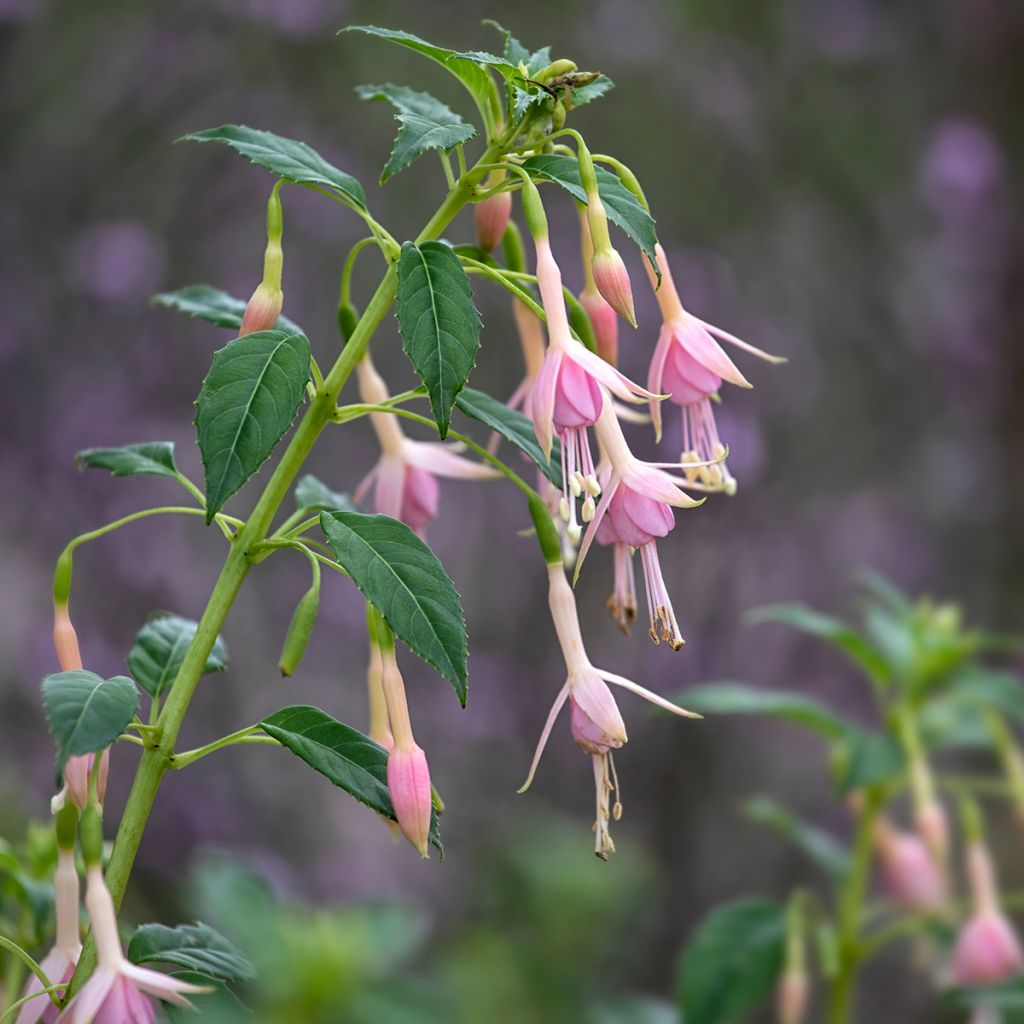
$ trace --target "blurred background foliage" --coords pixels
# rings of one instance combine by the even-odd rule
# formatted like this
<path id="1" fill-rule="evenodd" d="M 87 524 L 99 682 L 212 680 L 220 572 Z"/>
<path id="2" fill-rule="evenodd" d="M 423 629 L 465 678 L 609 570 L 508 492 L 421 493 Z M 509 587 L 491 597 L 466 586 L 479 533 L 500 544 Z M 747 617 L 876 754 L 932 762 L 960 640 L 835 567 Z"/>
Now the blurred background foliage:
<path id="1" fill-rule="evenodd" d="M 172 2 L 0 0 L 0 155 L 6 201 L 1 205 L 0 472 L 7 496 L 0 509 L 0 822 L 13 840 L 46 804 L 52 775 L 36 684 L 52 668 L 48 592 L 53 557 L 72 534 L 168 496 L 161 481 L 75 474 L 72 455 L 84 446 L 173 437 L 183 469 L 199 475 L 190 419 L 200 380 L 224 334 L 147 305 L 151 293 L 201 280 L 247 296 L 260 274 L 266 176 L 226 153 L 169 146 L 183 132 L 235 121 L 304 139 L 365 183 L 372 206 L 399 238 L 414 234 L 443 185 L 436 165 L 397 175 L 383 196 L 374 184 L 394 134 L 389 111 L 354 98 L 357 83 L 393 81 L 429 90 L 469 115 L 457 86 L 413 54 L 333 32 L 344 23 L 382 23 L 467 49 L 494 45 L 481 17 L 497 17 L 525 41 L 611 75 L 618 88 L 573 119 L 595 148 L 621 156 L 641 175 L 685 300 L 698 314 L 791 359 L 786 368 L 749 367 L 755 391 L 728 394 L 719 420 L 741 491 L 684 516 L 661 556 L 688 644 L 679 655 L 619 636 L 601 608 L 611 584 L 610 559 L 593 561 L 579 590 L 593 660 L 671 694 L 710 678 L 800 689 L 871 725 L 871 696 L 852 668 L 827 648 L 778 625 L 741 626 L 742 612 L 761 603 L 798 600 L 842 612 L 857 566 L 879 567 L 908 591 L 962 599 L 972 621 L 1013 632 L 1024 613 L 1024 437 L 1020 162 L 1024 153 L 1024 9 L 1014 0 L 957 0 L 896 4 L 875 0 L 517 2 L 512 8 L 386 0 L 179 0 Z M 420 865 L 370 816 L 281 751 L 255 749 L 214 756 L 167 782 L 140 858 L 127 912 L 133 919 L 213 917 L 254 956 L 267 960 L 266 1020 L 297 998 L 312 1020 L 436 1019 L 580 1020 L 600 1000 L 610 1021 L 606 992 L 670 997 L 676 953 L 698 918 L 723 897 L 785 889 L 805 870 L 794 851 L 737 813 L 755 791 L 769 791 L 843 839 L 849 823 L 832 800 L 815 741 L 751 718 L 671 723 L 628 705 L 631 742 L 619 761 L 626 811 L 614 864 L 590 864 L 591 767 L 560 731 L 529 797 L 515 796 L 561 670 L 530 542 L 516 537 L 525 512 L 504 488 L 450 485 L 430 540 L 461 590 L 471 629 L 471 698 L 465 713 L 427 667 L 403 658 L 414 714 L 445 802 L 446 862 Z M 299 676 L 282 683 L 274 666 L 289 611 L 306 586 L 305 565 L 279 560 L 254 575 L 226 627 L 233 669 L 204 683 L 184 741 L 202 743 L 288 703 L 311 702 L 362 726 L 365 643 L 359 599 L 341 583 L 327 587 L 320 625 Z M 219 562 L 220 539 L 193 522 L 140 524 L 80 553 L 72 605 L 87 665 L 114 675 L 149 610 L 198 616 Z M 286 311 L 307 326 L 318 354 L 332 351 L 338 267 L 360 226 L 315 195 L 285 191 Z M 231 929 L 227 898 L 247 876 L 220 881 L 204 849 L 214 844 L 275 894 L 271 948 L 260 951 Z M 518 354 L 506 297 L 477 286 L 486 334 L 473 385 L 506 396 L 519 378 Z M 935 1020 L 926 995 L 905 983 L 899 958 L 872 969 L 864 1019 Z M 369 429 L 354 428 L 343 446 L 326 443 L 310 468 L 337 489 L 351 488 L 375 458 Z M 555 246 L 571 286 L 580 286 L 573 208 L 551 196 Z M 643 296 L 639 332 L 622 340 L 624 370 L 643 377 L 657 322 L 654 301 Z M 375 341 L 375 358 L 396 390 L 412 383 L 393 326 Z M 135 758 L 131 750 L 115 752 L 109 802 L 121 805 Z M 367 259 L 356 284 L 365 299 L 374 269 Z M 466 214 L 449 237 L 471 236 Z M 628 252 L 638 294 L 643 270 Z"/>

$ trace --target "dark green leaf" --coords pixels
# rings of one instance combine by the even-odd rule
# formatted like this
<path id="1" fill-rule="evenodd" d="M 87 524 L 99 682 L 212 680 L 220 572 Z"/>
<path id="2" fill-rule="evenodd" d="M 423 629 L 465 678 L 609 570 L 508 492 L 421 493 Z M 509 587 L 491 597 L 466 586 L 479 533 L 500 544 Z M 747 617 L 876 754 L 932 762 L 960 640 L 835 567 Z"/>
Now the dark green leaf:
<path id="1" fill-rule="evenodd" d="M 445 243 L 431 241 L 418 247 L 409 241 L 403 244 L 398 264 L 397 314 L 406 352 L 427 389 L 440 436 L 444 439 L 449 429 L 451 409 L 458 394 L 464 386 L 475 363 L 475 356 L 479 346 L 480 316 L 475 307 L 468 277 L 453 249 Z"/>
<path id="2" fill-rule="evenodd" d="M 203 284 L 193 284 L 171 292 L 156 294 L 151 300 L 153 304 L 178 311 L 221 327 L 238 330 L 241 326 L 247 303 L 219 289 Z M 306 334 L 301 328 L 286 317 L 280 316 L 274 328 L 291 334 Z"/>
<path id="3" fill-rule="evenodd" d="M 749 899 L 728 904 L 715 910 L 701 923 L 682 956 L 679 969 L 679 1002 L 686 1024 L 729 1024 L 742 1018 L 770 996 L 782 967 L 785 925 L 784 909 L 774 903 L 758 899 Z"/>
<path id="4" fill-rule="evenodd" d="M 905 768 L 905 756 L 901 747 L 895 738 L 890 735 L 848 726 L 844 737 L 837 750 L 835 763 L 837 792 L 841 795 L 891 779 Z"/>
<path id="5" fill-rule="evenodd" d="M 177 477 L 177 470 L 174 460 L 174 442 L 158 441 L 134 444 L 115 448 L 90 448 L 77 453 L 75 461 L 79 467 L 101 468 L 109 470 L 114 476 L 153 475 Z"/>
<path id="6" fill-rule="evenodd" d="M 483 392 L 467 387 L 457 397 L 455 404 L 462 413 L 486 425 L 527 455 L 554 485 L 559 491 L 562 486 L 560 457 L 560 443 L 555 440 L 550 461 L 545 458 L 537 441 L 533 425 L 527 417 Z"/>
<path id="7" fill-rule="evenodd" d="M 364 734 L 336 720 L 318 708 L 307 706 L 294 706 L 281 709 L 262 721 L 260 727 L 321 774 L 371 809 L 391 820 L 396 819 L 387 784 L 387 750 Z M 436 814 L 432 812 L 430 841 L 443 854 L 437 826 Z"/>
<path id="8" fill-rule="evenodd" d="M 321 525 L 336 558 L 366 597 L 381 613 L 394 633 L 417 654 L 451 681 L 461 704 L 466 702 L 467 644 L 465 624 L 458 594 L 437 557 L 405 524 L 386 516 L 339 511 L 321 513 Z"/>
<path id="9" fill-rule="evenodd" d="M 466 141 L 476 134 L 476 128 L 466 123 L 446 105 L 428 94 L 400 86 L 387 84 L 358 86 L 357 93 L 362 99 L 390 101 L 397 109 L 396 119 L 400 126 L 392 152 L 380 176 L 381 185 L 392 175 L 408 166 L 421 155 L 432 150 L 448 151 L 458 144 Z"/>
<path id="10" fill-rule="evenodd" d="M 1024 978 L 1017 977 L 997 984 L 961 987 L 952 988 L 943 993 L 943 1001 L 952 1006 L 966 1010 L 978 1006 L 990 1006 L 998 1009 L 997 1015 L 991 1019 L 1000 1021 L 1000 1024 L 1015 1024 L 1024 1019 L 1024 1013 L 1008 1014 L 1004 1011 L 1024 1011 Z"/>
<path id="11" fill-rule="evenodd" d="M 654 220 L 616 175 L 598 167 L 596 171 L 598 180 L 598 190 L 609 219 L 621 228 L 642 250 L 657 271 L 655 251 L 657 240 Z M 579 202 L 586 202 L 586 196 L 581 183 L 578 164 L 575 158 L 556 154 L 542 154 L 531 157 L 522 165 L 530 174 L 556 183 L 573 195 Z"/>
<path id="12" fill-rule="evenodd" d="M 310 363 L 309 342 L 303 335 L 290 335 L 280 331 L 262 331 L 240 337 L 216 352 L 198 399 L 196 422 L 198 441 L 206 474 L 207 520 L 208 524 L 227 500 L 257 471 L 292 423 L 302 401 Z"/>
<path id="13" fill-rule="evenodd" d="M 752 623 L 775 622 L 785 624 L 830 642 L 841 649 L 857 662 L 876 683 L 884 683 L 890 678 L 891 672 L 886 660 L 868 642 L 862 634 L 845 623 L 799 604 L 780 604 L 757 609 L 748 616 L 748 621 Z"/>
<path id="14" fill-rule="evenodd" d="M 755 714 L 781 718 L 815 731 L 831 739 L 846 736 L 847 726 L 823 704 L 801 694 L 786 691 L 757 688 L 737 683 L 722 682 L 706 684 L 680 694 L 676 700 L 691 710 L 710 715 Z"/>
<path id="15" fill-rule="evenodd" d="M 762 796 L 750 800 L 744 808 L 744 812 L 751 820 L 770 828 L 794 844 L 829 875 L 838 880 L 847 876 L 850 866 L 850 856 L 847 850 L 828 833 L 798 818 L 787 808 L 771 798 Z"/>
<path id="16" fill-rule="evenodd" d="M 173 683 L 198 627 L 196 622 L 172 614 L 162 613 L 150 619 L 138 633 L 127 658 L 128 666 L 138 684 L 152 697 L 160 697 Z M 228 653 L 222 638 L 218 637 L 204 666 L 203 673 L 224 671 L 228 664 Z"/>
<path id="17" fill-rule="evenodd" d="M 284 179 L 305 185 L 327 188 L 361 209 L 365 209 L 365 195 L 362 186 L 355 178 L 332 165 L 305 143 L 241 125 L 226 125 L 186 135 L 176 141 L 222 142 L 260 167 Z"/>
<path id="18" fill-rule="evenodd" d="M 307 511 L 329 511 L 339 509 L 347 511 L 357 511 L 350 496 L 345 493 L 334 491 L 312 474 L 306 474 L 299 481 L 295 488 L 295 498 L 297 509 Z"/>
<path id="19" fill-rule="evenodd" d="M 252 962 L 230 942 L 211 927 L 199 923 L 171 928 L 158 924 L 141 925 L 132 936 L 127 949 L 127 957 L 135 964 L 154 962 L 170 964 L 215 978 L 232 981 L 253 979 L 256 973 Z"/>
<path id="20" fill-rule="evenodd" d="M 113 743 L 124 730 L 138 710 L 139 696 L 134 681 L 121 675 L 106 680 L 87 670 L 72 670 L 47 676 L 42 680 L 42 698 L 48 723 L 57 745 L 57 773 L 59 777 L 68 758 L 97 752 Z"/>

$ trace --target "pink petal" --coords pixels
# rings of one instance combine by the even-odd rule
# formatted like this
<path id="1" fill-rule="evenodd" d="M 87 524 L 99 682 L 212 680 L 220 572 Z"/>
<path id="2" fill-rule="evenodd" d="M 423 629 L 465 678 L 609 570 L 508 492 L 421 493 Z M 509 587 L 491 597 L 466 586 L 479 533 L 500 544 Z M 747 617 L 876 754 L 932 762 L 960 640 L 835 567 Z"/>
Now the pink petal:
<path id="1" fill-rule="evenodd" d="M 569 681 L 570 696 L 591 722 L 607 739 L 612 746 L 619 746 L 627 740 L 625 725 L 611 691 L 594 670 L 590 673 L 578 676 L 570 676 Z"/>
<path id="2" fill-rule="evenodd" d="M 629 488 L 656 500 L 678 508 L 691 508 L 702 504 L 706 499 L 693 499 L 680 489 L 669 474 L 661 470 L 636 462 L 630 469 L 624 482 Z"/>
<path id="3" fill-rule="evenodd" d="M 638 695 L 664 709 L 682 717 L 699 719 L 703 716 L 685 709 L 673 703 L 644 687 L 624 677 L 597 668 L 598 675 L 606 681 L 624 688 Z"/>
<path id="4" fill-rule="evenodd" d="M 60 1024 L 91 1024 L 96 1014 L 103 1004 L 118 978 L 117 968 L 99 966 L 79 992 L 71 1001 L 58 1020 Z"/>
<path id="5" fill-rule="evenodd" d="M 780 364 L 788 362 L 787 358 L 773 355 L 744 341 L 720 328 L 695 317 L 691 317 L 714 336 L 772 364 Z"/>
<path id="6" fill-rule="evenodd" d="M 517 792 L 522 793 L 526 791 L 532 783 L 534 776 L 556 720 L 569 695 L 569 689 L 566 684 L 559 692 L 550 710 L 535 752 L 526 780 Z"/>
<path id="7" fill-rule="evenodd" d="M 161 972 L 136 965 L 126 960 L 120 968 L 122 974 L 138 988 L 164 1001 L 187 1007 L 192 1005 L 185 995 L 202 994 L 212 991 L 211 987 L 186 982 Z"/>
<path id="8" fill-rule="evenodd" d="M 538 442 L 546 458 L 550 458 L 553 441 L 553 415 L 557 382 L 564 353 L 561 347 L 549 347 L 531 393 L 531 413 Z"/>
<path id="9" fill-rule="evenodd" d="M 679 325 L 676 336 L 683 348 L 698 362 L 719 377 L 736 385 L 749 388 L 750 384 L 699 320 L 688 316 L 685 321 Z"/>
<path id="10" fill-rule="evenodd" d="M 375 512 L 397 519 L 401 517 L 405 479 L 405 463 L 400 457 L 393 455 L 383 455 L 379 461 L 376 473 L 375 504 Z"/>
<path id="11" fill-rule="evenodd" d="M 604 519 L 613 496 L 620 483 L 619 478 L 613 474 L 603 486 L 602 493 L 596 508 L 594 517 L 591 521 L 583 538 L 574 569 L 573 582 L 574 587 L 579 576 L 583 563 L 601 524 Z"/>
<path id="12" fill-rule="evenodd" d="M 564 347 L 567 357 L 578 364 L 589 374 L 623 401 L 636 402 L 642 399 L 650 400 L 657 399 L 659 396 L 638 385 L 598 356 L 587 349 L 582 343 L 573 340 Z"/>
<path id="13" fill-rule="evenodd" d="M 722 382 L 722 378 L 706 368 L 687 352 L 681 344 L 673 344 L 667 361 L 663 378 L 664 385 L 674 403 L 681 406 L 696 404 L 719 390 Z"/>
<path id="14" fill-rule="evenodd" d="M 458 455 L 454 446 L 450 446 L 437 442 L 420 442 L 407 440 L 404 444 L 403 450 L 407 463 L 436 475 L 450 478 L 467 479 L 479 479 L 492 478 L 500 474 L 493 467 Z"/>
<path id="15" fill-rule="evenodd" d="M 663 377 L 665 365 L 673 340 L 673 333 L 668 325 L 663 325 L 649 367 L 647 384 L 649 391 L 655 394 L 663 394 Z M 661 405 L 660 401 L 651 399 L 650 404 L 650 414 L 655 433 L 656 442 L 661 442 L 662 432 L 662 424 Z"/>
<path id="16" fill-rule="evenodd" d="M 553 419 L 555 431 L 560 434 L 565 430 L 591 426 L 599 416 L 603 405 L 603 397 L 600 385 L 588 372 L 571 359 L 563 361 L 556 386 Z"/>

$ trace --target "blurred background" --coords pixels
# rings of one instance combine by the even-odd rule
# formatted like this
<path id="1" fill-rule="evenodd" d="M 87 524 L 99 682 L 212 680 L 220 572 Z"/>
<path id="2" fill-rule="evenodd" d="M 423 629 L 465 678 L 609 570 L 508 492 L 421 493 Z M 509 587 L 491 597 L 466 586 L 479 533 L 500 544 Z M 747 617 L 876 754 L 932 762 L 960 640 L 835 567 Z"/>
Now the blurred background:
<path id="1" fill-rule="evenodd" d="M 76 473 L 73 455 L 83 447 L 173 438 L 183 470 L 202 479 L 190 421 L 201 378 L 228 333 L 148 304 L 152 293 L 204 281 L 246 298 L 260 277 L 268 176 L 220 147 L 170 146 L 183 133 L 232 121 L 303 139 L 365 183 L 371 207 L 399 240 L 414 235 L 444 187 L 435 159 L 376 187 L 395 130 L 389 107 L 357 101 L 355 85 L 391 81 L 429 90 L 469 117 L 472 112 L 456 83 L 418 55 L 335 29 L 364 21 L 405 29 L 454 48 L 498 48 L 482 17 L 496 16 L 526 43 L 609 74 L 618 88 L 571 118 L 596 149 L 624 158 L 642 179 L 685 301 L 697 314 L 789 359 L 780 369 L 741 359 L 755 390 L 726 392 L 718 421 L 740 492 L 684 515 L 660 555 L 688 645 L 680 654 L 620 635 L 602 607 L 612 582 L 608 552 L 593 558 L 579 592 L 592 660 L 671 695 L 714 678 L 803 689 L 870 723 L 870 697 L 859 676 L 831 651 L 781 626 L 744 626 L 743 613 L 765 602 L 800 600 L 837 614 L 855 605 L 858 568 L 879 568 L 907 591 L 962 601 L 970 619 L 1012 634 L 1024 616 L 1024 373 L 1020 166 L 1024 150 L 1024 8 L 1014 0 L 722 2 L 695 0 L 419 4 L 410 0 L 179 0 L 171 2 L 0 0 L 0 162 L 5 200 L 0 206 L 0 480 L 0 832 L 15 838 L 47 808 L 53 767 L 36 685 L 51 670 L 49 585 L 55 556 L 72 535 L 144 506 L 179 501 L 173 482 Z M 842 838 L 848 822 L 832 800 L 819 744 L 783 726 L 751 720 L 671 722 L 624 696 L 631 741 L 618 760 L 625 810 L 611 864 L 593 860 L 591 766 L 559 728 L 529 796 L 515 795 L 563 671 L 546 609 L 544 581 L 522 505 L 507 487 L 451 484 L 429 538 L 460 589 L 471 630 L 470 701 L 460 712 L 448 685 L 407 652 L 400 656 L 421 741 L 444 799 L 445 862 L 421 863 L 370 814 L 284 752 L 255 747 L 213 756 L 163 785 L 129 893 L 130 918 L 215 922 L 269 963 L 262 1019 L 288 1021 L 670 1021 L 676 954 L 697 921 L 722 898 L 784 892 L 806 869 L 796 853 L 738 813 L 755 792 L 772 792 Z M 232 669 L 202 683 L 182 741 L 198 745 L 290 703 L 312 703 L 363 727 L 366 645 L 361 601 L 345 580 L 327 579 L 319 627 L 298 676 L 282 682 L 275 661 L 292 606 L 308 584 L 305 562 L 278 556 L 253 574 L 225 628 Z M 87 665 L 106 676 L 119 672 L 138 627 L 158 608 L 197 619 L 222 558 L 219 533 L 171 518 L 140 523 L 79 551 L 72 606 Z M 285 312 L 305 326 L 322 364 L 338 346 L 334 316 L 340 262 L 363 228 L 344 208 L 295 187 L 285 190 Z M 519 354 L 505 295 L 474 281 L 486 327 L 473 385 L 505 397 L 519 381 Z M 901 954 L 874 967 L 861 1009 L 887 1020 L 936 1020 L 927 992 L 900 974 Z M 335 489 L 352 489 L 376 457 L 364 423 L 320 444 L 310 468 Z M 623 369 L 643 380 L 659 323 L 637 254 L 623 243 L 639 299 L 640 329 L 621 340 Z M 574 208 L 566 195 L 545 192 L 567 283 L 580 288 Z M 396 391 L 414 384 L 390 319 L 374 341 L 374 357 Z M 136 759 L 131 748 L 114 751 L 109 806 L 121 806 Z M 355 289 L 364 302 L 378 269 L 364 256 Z M 469 241 L 473 217 L 463 213 L 447 237 Z M 227 508 L 244 512 L 260 484 L 252 482 Z M 655 454 L 645 431 L 632 432 L 639 450 Z"/>

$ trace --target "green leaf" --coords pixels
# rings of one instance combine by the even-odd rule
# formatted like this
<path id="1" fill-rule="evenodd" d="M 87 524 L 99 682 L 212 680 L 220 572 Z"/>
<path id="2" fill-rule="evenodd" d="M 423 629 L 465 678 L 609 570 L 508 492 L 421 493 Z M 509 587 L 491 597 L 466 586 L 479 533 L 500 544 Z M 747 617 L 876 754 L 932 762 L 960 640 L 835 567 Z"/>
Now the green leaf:
<path id="1" fill-rule="evenodd" d="M 59 778 L 69 757 L 95 753 L 112 744 L 124 730 L 138 710 L 139 696 L 134 681 L 121 675 L 106 679 L 86 670 L 71 670 L 47 676 L 42 680 L 42 696 L 46 717 L 57 746 L 57 773 Z"/>
<path id="2" fill-rule="evenodd" d="M 207 524 L 223 505 L 260 467 L 292 423 L 302 401 L 309 374 L 310 346 L 305 336 L 276 331 L 261 331 L 240 337 L 216 352 L 197 401 L 196 425 L 199 445 L 206 474 Z"/>
<path id="3" fill-rule="evenodd" d="M 197 622 L 167 613 L 159 613 L 148 621 L 137 634 L 127 658 L 129 668 L 136 681 L 152 698 L 160 697 L 173 684 L 198 627 Z M 203 674 L 227 670 L 228 652 L 222 638 L 218 636 L 203 668 Z"/>
<path id="4" fill-rule="evenodd" d="M 782 968 L 785 925 L 785 911 L 775 903 L 758 899 L 748 899 L 725 905 L 715 910 L 701 923 L 682 956 L 679 969 L 679 1002 L 686 1024 L 730 1024 L 741 1019 L 770 996 Z"/>
<path id="5" fill-rule="evenodd" d="M 344 200 L 363 210 L 366 206 L 364 188 L 354 177 L 328 163 L 323 157 L 305 143 L 241 125 L 224 125 L 219 127 L 188 134 L 175 141 L 223 142 L 258 166 L 284 179 L 307 186 L 327 188 Z"/>
<path id="6" fill-rule="evenodd" d="M 491 115 L 490 103 L 493 87 L 493 82 L 486 70 L 473 60 L 455 59 L 456 51 L 430 43 L 417 36 L 403 31 L 387 29 L 369 25 L 359 25 L 345 27 L 341 32 L 359 32 L 390 41 L 419 53 L 435 61 L 451 73 L 463 84 L 475 101 L 485 122 L 489 122 Z"/>
<path id="7" fill-rule="evenodd" d="M 533 74 L 542 69 L 551 63 L 551 57 L 550 46 L 546 46 L 535 51 L 531 52 L 505 28 L 493 19 L 485 19 L 483 24 L 493 28 L 503 36 L 503 58 L 510 65 L 517 66 L 521 63 L 525 65 L 529 74 Z"/>
<path id="8" fill-rule="evenodd" d="M 451 247 L 442 242 L 430 241 L 419 246 L 407 241 L 402 247 L 397 269 L 397 316 L 404 341 L 404 350 L 427 389 L 440 437 L 445 438 L 449 428 L 451 410 L 457 395 L 462 390 L 475 363 L 481 320 L 474 304 L 469 278 Z"/>
<path id="9" fill-rule="evenodd" d="M 641 249 L 657 271 L 655 250 L 657 239 L 654 220 L 616 175 L 598 167 L 596 171 L 599 193 L 609 219 L 621 228 Z M 531 175 L 551 181 L 559 185 L 581 202 L 586 203 L 586 195 L 581 183 L 578 164 L 575 158 L 556 154 L 540 154 L 529 158 L 522 165 Z"/>
<path id="10" fill-rule="evenodd" d="M 128 959 L 136 964 L 154 962 L 170 964 L 215 978 L 231 981 L 255 979 L 256 972 L 251 960 L 218 932 L 204 923 L 170 928 L 160 924 L 140 925 L 131 938 L 127 950 Z"/>
<path id="11" fill-rule="evenodd" d="M 297 509 L 305 511 L 328 511 L 335 510 L 356 511 L 356 508 L 348 494 L 334 491 L 312 474 L 306 474 L 299 480 L 294 493 Z"/>
<path id="12" fill-rule="evenodd" d="M 113 476 L 154 475 L 176 478 L 178 473 L 174 460 L 174 442 L 158 441 L 134 444 L 115 448 L 89 448 L 78 453 L 74 459 L 78 467 L 109 469 Z"/>
<path id="13" fill-rule="evenodd" d="M 949 699 L 962 706 L 970 705 L 980 710 L 997 710 L 1019 723 L 1024 723 L 1024 689 L 1018 676 L 1010 672 L 989 670 L 974 665 L 954 677 L 944 691 Z"/>
<path id="14" fill-rule="evenodd" d="M 775 622 L 787 625 L 827 641 L 840 648 L 861 666 L 876 683 L 886 683 L 892 675 L 887 662 L 860 632 L 840 620 L 827 616 L 801 604 L 779 604 L 756 609 L 747 616 L 747 621 L 753 624 L 768 622 Z"/>
<path id="15" fill-rule="evenodd" d="M 294 706 L 281 709 L 261 721 L 260 727 L 322 775 L 373 810 L 391 820 L 396 819 L 387 783 L 387 750 L 366 735 L 336 720 L 320 709 L 310 706 Z M 436 813 L 432 812 L 430 842 L 443 854 L 437 823 Z"/>
<path id="16" fill-rule="evenodd" d="M 357 94 L 364 100 L 384 100 L 392 103 L 397 109 L 396 119 L 400 126 L 392 152 L 380 176 L 380 181 L 383 185 L 390 176 L 408 166 L 421 155 L 432 150 L 450 151 L 454 147 L 476 135 L 475 127 L 466 123 L 446 105 L 429 94 L 400 86 L 387 84 L 383 85 L 366 85 L 357 87 Z"/>
<path id="17" fill-rule="evenodd" d="M 772 829 L 795 845 L 830 876 L 838 881 L 848 876 L 851 863 L 849 852 L 828 833 L 811 824 L 804 822 L 783 805 L 771 798 L 760 796 L 749 801 L 744 808 L 745 815 L 751 820 Z"/>
<path id="18" fill-rule="evenodd" d="M 559 491 L 562 487 L 560 455 L 560 442 L 555 440 L 550 461 L 545 458 L 537 441 L 533 425 L 527 417 L 483 392 L 467 387 L 457 396 L 455 405 L 464 414 L 489 427 L 529 457 Z"/>
<path id="19" fill-rule="evenodd" d="M 846 795 L 856 790 L 887 781 L 903 771 L 905 764 L 905 756 L 902 748 L 893 736 L 848 725 L 845 735 L 836 752 L 835 764 L 836 774 L 836 787 L 838 795 Z"/>
<path id="20" fill-rule="evenodd" d="M 256 1019 L 252 1011 L 221 981 L 201 972 L 189 971 L 174 971 L 174 977 L 179 980 L 211 989 L 196 999 L 195 1005 L 181 1006 L 166 1002 L 161 1002 L 155 1019 L 158 1024 L 206 1024 L 249 1024 Z"/>
<path id="21" fill-rule="evenodd" d="M 205 284 L 193 284 L 171 292 L 159 293 L 151 299 L 152 304 L 181 312 L 195 318 L 204 320 L 217 326 L 236 330 L 240 329 L 247 303 L 221 290 Z M 292 334 L 305 334 L 302 328 L 286 317 L 280 315 L 274 328 Z"/>
<path id="22" fill-rule="evenodd" d="M 817 732 L 830 739 L 843 738 L 847 733 L 848 727 L 822 703 L 798 693 L 757 688 L 737 683 L 720 682 L 703 685 L 678 695 L 677 701 L 692 710 L 711 715 L 755 714 L 781 718 Z"/>
<path id="23" fill-rule="evenodd" d="M 451 682 L 462 705 L 466 703 L 467 655 L 466 629 L 458 593 L 437 557 L 405 524 L 386 516 L 339 511 L 321 513 L 321 525 L 336 558 L 368 600 L 381 612 L 392 631 L 418 655 Z"/>
<path id="24" fill-rule="evenodd" d="M 614 87 L 613 80 L 602 74 L 592 81 L 584 85 L 572 87 L 572 103 L 574 109 L 593 101 L 604 95 Z"/>

